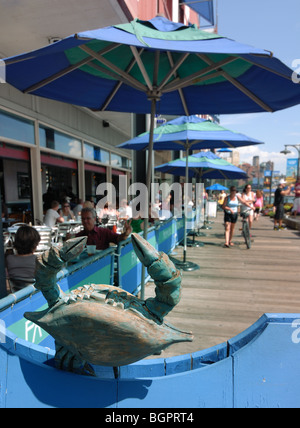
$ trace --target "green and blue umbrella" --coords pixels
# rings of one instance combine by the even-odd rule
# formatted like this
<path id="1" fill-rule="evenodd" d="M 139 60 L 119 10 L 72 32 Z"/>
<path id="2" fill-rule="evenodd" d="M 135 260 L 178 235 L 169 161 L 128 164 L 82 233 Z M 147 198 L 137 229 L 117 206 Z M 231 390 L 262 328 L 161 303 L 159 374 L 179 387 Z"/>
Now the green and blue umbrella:
<path id="1" fill-rule="evenodd" d="M 172 150 L 176 151 L 183 150 L 188 153 L 191 150 L 213 149 L 220 148 L 233 148 L 264 144 L 262 142 L 247 136 L 227 129 L 209 120 L 203 119 L 195 115 L 191 116 L 183 116 L 170 121 L 157 128 L 154 130 L 153 147 L 154 150 Z M 140 151 L 147 149 L 149 145 L 149 132 L 146 132 L 118 146 L 120 148 Z"/>
<path id="2" fill-rule="evenodd" d="M 155 171 L 180 176 L 186 176 L 186 165 L 188 165 L 188 175 L 190 178 L 195 177 L 199 177 L 202 179 L 247 179 L 247 173 L 241 169 L 218 157 L 212 153 L 201 152 L 186 158 L 179 159 L 166 163 L 155 168 Z"/>
<path id="3" fill-rule="evenodd" d="M 300 87 L 292 82 L 293 71 L 273 56 L 271 52 L 246 45 L 216 34 L 203 31 L 194 26 L 188 26 L 170 21 L 162 17 L 157 17 L 149 21 L 135 20 L 129 23 L 77 33 L 53 44 L 31 52 L 4 59 L 6 66 L 6 81 L 23 92 L 97 110 L 103 110 L 140 113 L 147 113 L 151 111 L 149 100 L 156 100 L 159 104 L 159 111 L 164 114 L 176 115 L 207 114 L 227 114 L 269 111 L 275 111 L 290 107 L 300 102 Z"/>

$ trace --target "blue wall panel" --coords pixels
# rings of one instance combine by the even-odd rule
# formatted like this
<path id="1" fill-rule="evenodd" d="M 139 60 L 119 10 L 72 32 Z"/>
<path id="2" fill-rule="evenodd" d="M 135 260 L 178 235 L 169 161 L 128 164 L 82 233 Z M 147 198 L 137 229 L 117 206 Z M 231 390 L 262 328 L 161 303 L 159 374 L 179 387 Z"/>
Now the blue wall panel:
<path id="1" fill-rule="evenodd" d="M 292 338 L 293 331 L 290 324 L 271 323 L 266 328 L 257 339 L 242 348 L 233 355 L 234 365 L 235 408 L 276 408 L 281 407 L 296 408 L 300 408 L 300 344 L 293 343 Z"/>

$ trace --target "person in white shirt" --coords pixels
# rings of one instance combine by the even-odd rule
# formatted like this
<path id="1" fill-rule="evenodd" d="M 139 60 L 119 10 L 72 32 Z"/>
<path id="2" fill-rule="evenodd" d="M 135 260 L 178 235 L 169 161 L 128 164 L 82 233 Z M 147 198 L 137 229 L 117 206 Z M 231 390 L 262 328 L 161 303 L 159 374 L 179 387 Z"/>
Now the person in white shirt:
<path id="1" fill-rule="evenodd" d="M 126 219 L 131 219 L 132 217 L 132 209 L 128 204 L 126 199 L 123 199 L 120 204 L 120 207 L 118 211 L 119 213 L 119 218 Z"/>
<path id="2" fill-rule="evenodd" d="M 59 202 L 55 201 L 54 200 L 51 204 L 51 208 L 47 210 L 44 220 L 44 224 L 47 226 L 52 228 L 53 227 L 57 224 L 55 223 L 62 223 L 64 222 L 64 218 L 60 216 L 59 212 L 58 214 L 59 206 Z"/>
<path id="3" fill-rule="evenodd" d="M 246 185 L 243 192 L 242 197 L 243 201 L 249 204 L 253 209 L 253 211 L 252 209 L 248 218 L 249 226 L 250 230 L 252 227 L 253 222 L 254 218 L 254 204 L 256 200 L 256 196 L 254 192 L 252 192 L 252 186 L 250 185 Z M 241 212 L 242 213 L 247 210 L 247 207 L 243 206 L 242 205 Z"/>

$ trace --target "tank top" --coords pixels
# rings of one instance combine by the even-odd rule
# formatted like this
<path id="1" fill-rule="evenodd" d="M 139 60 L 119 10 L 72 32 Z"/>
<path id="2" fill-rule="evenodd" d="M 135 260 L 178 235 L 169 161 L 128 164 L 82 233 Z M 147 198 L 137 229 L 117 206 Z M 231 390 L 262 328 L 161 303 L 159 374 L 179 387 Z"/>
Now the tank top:
<path id="1" fill-rule="evenodd" d="M 233 213 L 237 213 L 238 211 L 239 202 L 237 197 L 236 197 L 232 200 L 231 201 L 230 196 L 228 196 L 227 201 L 227 202 L 226 206 L 230 208 L 233 212 Z"/>
<path id="2" fill-rule="evenodd" d="M 251 201 L 255 199 L 254 194 L 253 192 L 250 192 L 249 195 L 248 195 L 244 193 L 243 194 L 242 196 L 244 200 L 248 203 L 253 207 L 253 203 L 251 202 L 252 203 L 248 202 Z M 242 205 L 241 210 L 242 213 L 248 210 L 250 208 L 246 207 L 248 206 Z"/>

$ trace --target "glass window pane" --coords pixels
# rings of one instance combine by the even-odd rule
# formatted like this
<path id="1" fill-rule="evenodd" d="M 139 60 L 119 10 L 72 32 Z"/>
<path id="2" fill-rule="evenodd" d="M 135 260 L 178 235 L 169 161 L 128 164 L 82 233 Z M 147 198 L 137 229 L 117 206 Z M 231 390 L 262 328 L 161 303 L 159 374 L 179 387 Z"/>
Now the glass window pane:
<path id="1" fill-rule="evenodd" d="M 70 155 L 78 158 L 82 157 L 81 141 L 73 137 L 50 128 L 40 125 L 39 130 L 40 142 L 40 146 Z"/>
<path id="2" fill-rule="evenodd" d="M 100 149 L 100 162 L 107 164 L 111 163 L 110 162 L 110 157 L 109 152 L 108 152 L 104 150 Z"/>
<path id="3" fill-rule="evenodd" d="M 84 144 L 84 159 L 90 160 L 94 160 L 94 147 L 92 145 L 85 143 Z"/>
<path id="4" fill-rule="evenodd" d="M 122 157 L 118 155 L 112 153 L 111 156 L 111 165 L 115 167 L 122 167 Z"/>
<path id="5" fill-rule="evenodd" d="M 109 152 L 104 150 L 97 146 L 94 146 L 90 144 L 86 143 L 84 143 L 84 158 L 88 160 L 92 160 L 107 164 L 109 164 Z"/>
<path id="6" fill-rule="evenodd" d="M 34 122 L 26 119 L 21 118 L 12 114 L 6 112 L 0 111 L 0 136 L 32 144 L 35 144 L 34 129 Z"/>

